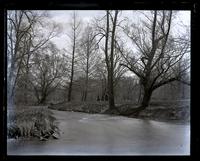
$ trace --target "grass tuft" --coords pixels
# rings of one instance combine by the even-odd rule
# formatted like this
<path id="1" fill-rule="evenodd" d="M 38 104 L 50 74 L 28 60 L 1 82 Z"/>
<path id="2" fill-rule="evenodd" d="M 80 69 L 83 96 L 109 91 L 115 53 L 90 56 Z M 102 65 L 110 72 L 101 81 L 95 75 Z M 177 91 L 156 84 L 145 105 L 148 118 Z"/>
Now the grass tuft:
<path id="1" fill-rule="evenodd" d="M 8 116 L 7 118 L 8 122 L 7 127 L 7 132 L 8 138 L 28 137 L 39 137 L 37 138 L 46 137 L 50 137 L 54 132 L 58 132 L 58 128 L 55 122 L 56 119 L 51 115 L 53 114 L 49 109 L 41 108 L 29 108 L 25 109 L 22 109 L 12 110 L 8 112 Z"/>

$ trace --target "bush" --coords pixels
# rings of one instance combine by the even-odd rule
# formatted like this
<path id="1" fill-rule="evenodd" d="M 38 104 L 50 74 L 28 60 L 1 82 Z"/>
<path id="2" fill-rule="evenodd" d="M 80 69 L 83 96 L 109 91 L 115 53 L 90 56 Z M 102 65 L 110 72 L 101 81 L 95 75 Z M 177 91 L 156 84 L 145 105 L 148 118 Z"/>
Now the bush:
<path id="1" fill-rule="evenodd" d="M 26 109 L 21 109 L 9 111 L 7 119 L 8 120 L 7 129 L 7 134 L 9 138 L 28 137 L 37 137 L 41 139 L 41 137 L 46 137 L 46 138 L 50 137 L 53 133 L 58 132 L 58 128 L 56 124 L 55 123 L 55 119 L 52 115 L 52 113 L 50 110 L 43 108 L 28 108 Z"/>

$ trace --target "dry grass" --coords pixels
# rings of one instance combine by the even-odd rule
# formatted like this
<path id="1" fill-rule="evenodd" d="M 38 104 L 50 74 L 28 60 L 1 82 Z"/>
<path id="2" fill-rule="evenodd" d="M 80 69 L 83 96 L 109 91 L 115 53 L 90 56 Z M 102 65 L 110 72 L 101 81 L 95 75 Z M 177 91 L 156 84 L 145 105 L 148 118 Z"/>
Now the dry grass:
<path id="1" fill-rule="evenodd" d="M 9 111 L 7 119 L 8 120 L 7 129 L 7 133 L 9 138 L 26 137 L 42 137 L 53 134 L 55 130 L 58 130 L 57 126 L 55 123 L 55 119 L 52 115 L 52 113 L 50 110 L 43 108 L 29 108 L 25 109 L 21 109 Z"/>

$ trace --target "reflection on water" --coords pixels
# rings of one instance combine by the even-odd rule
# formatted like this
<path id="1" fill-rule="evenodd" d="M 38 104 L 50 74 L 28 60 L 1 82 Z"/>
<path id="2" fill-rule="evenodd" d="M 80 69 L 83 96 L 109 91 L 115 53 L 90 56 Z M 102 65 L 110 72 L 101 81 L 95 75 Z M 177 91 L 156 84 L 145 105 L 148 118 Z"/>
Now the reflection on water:
<path id="1" fill-rule="evenodd" d="M 15 140 L 7 139 L 7 145 L 8 155 L 81 155 L 164 155 L 190 155 L 190 125 L 180 125 L 161 122 L 136 119 L 114 116 L 116 117 L 105 115 L 93 115 L 81 113 L 54 111 L 55 115 L 58 120 L 61 131 L 61 138 L 58 140 L 41 141 L 35 140 L 29 141 Z"/>

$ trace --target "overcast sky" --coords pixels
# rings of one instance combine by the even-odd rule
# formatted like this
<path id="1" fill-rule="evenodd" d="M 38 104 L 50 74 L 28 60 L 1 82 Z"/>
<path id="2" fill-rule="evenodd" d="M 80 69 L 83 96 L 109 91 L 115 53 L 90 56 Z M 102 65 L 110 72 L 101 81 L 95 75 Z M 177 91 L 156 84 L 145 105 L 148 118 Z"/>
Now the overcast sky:
<path id="1" fill-rule="evenodd" d="M 67 41 L 68 37 L 66 33 L 69 31 L 69 23 L 71 19 L 71 14 L 74 12 L 71 10 L 51 10 L 53 11 L 48 11 L 53 21 L 57 22 L 58 23 L 62 26 L 63 30 L 59 37 L 54 38 L 54 40 L 53 40 L 60 49 L 66 48 L 66 47 L 68 43 Z M 176 17 L 173 27 L 174 32 L 181 32 L 182 30 L 180 27 L 181 24 L 185 25 L 190 26 L 190 11 L 179 11 Z M 95 17 L 102 17 L 105 15 L 105 11 L 103 10 L 77 10 L 77 13 L 83 23 L 86 24 Z M 124 10 L 123 12 L 122 10 L 121 18 L 125 17 L 129 17 L 131 19 L 136 20 L 142 15 L 138 13 L 140 12 L 138 11 L 128 10 Z"/>
<path id="2" fill-rule="evenodd" d="M 53 11 L 48 11 L 50 16 L 52 20 L 58 23 L 62 26 L 63 30 L 59 37 L 54 38 L 53 41 L 57 46 L 60 49 L 67 49 L 69 43 L 67 34 L 70 30 L 69 24 L 71 20 L 71 16 L 73 12 L 72 10 L 51 10 Z M 191 22 L 190 24 L 191 15 L 190 11 L 178 11 L 180 12 L 176 13 L 176 17 L 173 22 L 171 29 L 173 32 L 174 33 L 178 33 L 185 32 L 181 26 L 186 25 L 190 27 Z M 83 24 L 87 24 L 87 22 L 89 22 L 95 17 L 101 17 L 105 16 L 105 11 L 103 10 L 77 10 L 78 17 L 80 18 L 83 23 Z M 121 19 L 125 17 L 127 17 L 133 21 L 133 22 L 137 21 L 140 22 L 142 16 L 141 11 L 131 10 L 123 10 L 120 16 Z M 127 72 L 126 74 L 130 76 L 133 75 L 135 75 L 131 72 Z M 131 45 L 131 42 L 127 42 L 128 46 Z"/>

